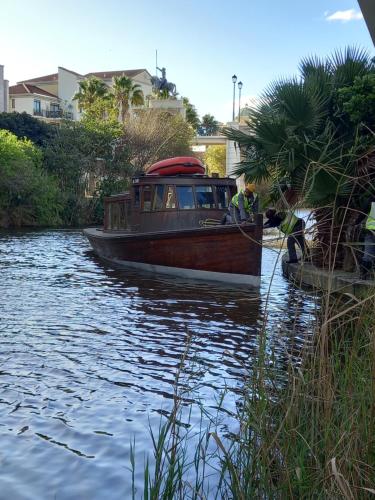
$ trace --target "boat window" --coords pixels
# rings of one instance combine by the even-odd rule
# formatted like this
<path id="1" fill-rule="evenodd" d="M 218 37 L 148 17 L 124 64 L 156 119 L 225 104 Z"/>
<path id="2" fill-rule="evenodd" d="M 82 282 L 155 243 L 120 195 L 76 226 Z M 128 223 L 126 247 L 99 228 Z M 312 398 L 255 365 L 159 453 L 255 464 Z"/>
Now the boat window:
<path id="1" fill-rule="evenodd" d="M 169 185 L 167 189 L 166 204 L 166 209 L 175 209 L 176 207 L 176 199 L 175 195 L 174 186 Z"/>
<path id="2" fill-rule="evenodd" d="M 157 185 L 155 186 L 153 204 L 152 209 L 155 210 L 161 210 L 163 207 L 163 201 L 164 197 L 165 185 Z"/>
<path id="3" fill-rule="evenodd" d="M 212 186 L 206 186 L 200 185 L 202 186 L 196 186 L 195 188 L 196 192 L 197 204 L 199 208 L 215 208 L 215 205 L 213 193 Z"/>
<path id="4" fill-rule="evenodd" d="M 223 209 L 228 207 L 230 200 L 229 196 L 229 192 L 227 188 L 227 186 L 223 185 L 221 186 L 216 186 L 216 190 L 218 207 L 219 209 Z"/>
<path id="5" fill-rule="evenodd" d="M 150 185 L 149 185 L 144 185 L 142 190 L 143 194 L 143 200 L 142 207 L 143 211 L 151 211 L 152 188 Z"/>
<path id="6" fill-rule="evenodd" d="M 195 208 L 195 206 L 193 194 L 193 190 L 192 186 L 176 186 L 177 194 L 178 201 L 180 210 L 181 209 L 191 209 Z"/>
<path id="7" fill-rule="evenodd" d="M 134 208 L 139 208 L 140 206 L 140 190 L 139 186 L 135 186 L 134 189 Z"/>

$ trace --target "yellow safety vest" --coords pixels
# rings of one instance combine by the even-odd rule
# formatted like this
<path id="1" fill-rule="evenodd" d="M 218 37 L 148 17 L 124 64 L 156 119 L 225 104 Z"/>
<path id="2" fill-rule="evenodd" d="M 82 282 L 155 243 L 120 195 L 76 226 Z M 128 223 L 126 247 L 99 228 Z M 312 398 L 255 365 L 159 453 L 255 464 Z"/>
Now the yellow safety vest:
<path id="1" fill-rule="evenodd" d="M 247 196 L 243 196 L 244 200 L 244 207 L 245 211 L 250 212 L 252 208 L 253 203 L 255 202 L 257 198 L 257 194 L 253 192 L 253 199 L 250 203 L 250 201 Z M 238 199 L 240 194 L 244 195 L 244 191 L 242 190 L 233 196 L 231 201 L 232 205 L 233 205 L 238 208 L 239 207 L 239 203 Z"/>
<path id="2" fill-rule="evenodd" d="M 295 226 L 298 220 L 298 218 L 293 212 L 289 212 L 283 220 L 280 225 L 280 230 L 287 236 L 288 236 L 292 233 Z"/>
<path id="3" fill-rule="evenodd" d="M 372 202 L 371 204 L 371 208 L 366 221 L 366 229 L 371 231 L 375 231 L 375 202 Z"/>

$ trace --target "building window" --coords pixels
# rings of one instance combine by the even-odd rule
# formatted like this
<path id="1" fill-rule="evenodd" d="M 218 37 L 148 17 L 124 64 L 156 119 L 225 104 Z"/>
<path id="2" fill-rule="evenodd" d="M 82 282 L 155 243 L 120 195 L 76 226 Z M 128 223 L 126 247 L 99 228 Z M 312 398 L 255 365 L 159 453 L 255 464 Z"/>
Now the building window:
<path id="1" fill-rule="evenodd" d="M 215 206 L 212 188 L 211 186 L 206 186 L 202 185 L 200 186 L 196 186 L 195 188 L 196 192 L 197 204 L 199 208 L 214 208 Z"/>
<path id="2" fill-rule="evenodd" d="M 191 209 L 195 208 L 195 206 L 193 194 L 193 190 L 192 186 L 176 186 L 177 194 L 178 201 L 180 210 L 181 209 Z"/>
<path id="3" fill-rule="evenodd" d="M 36 99 L 34 99 L 33 108 L 34 114 L 41 114 L 41 101 Z"/>
<path id="4" fill-rule="evenodd" d="M 13 97 L 11 100 L 11 108 L 14 109 L 15 109 L 16 105 L 15 107 L 15 100 Z"/>

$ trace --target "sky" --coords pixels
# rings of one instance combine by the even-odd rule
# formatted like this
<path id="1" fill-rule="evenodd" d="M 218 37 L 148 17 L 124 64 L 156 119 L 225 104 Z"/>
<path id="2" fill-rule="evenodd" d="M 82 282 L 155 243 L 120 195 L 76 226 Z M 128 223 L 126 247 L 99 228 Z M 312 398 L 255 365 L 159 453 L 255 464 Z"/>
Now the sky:
<path id="1" fill-rule="evenodd" d="M 167 68 L 167 79 L 175 83 L 180 95 L 188 97 L 201 116 L 209 112 L 222 122 L 230 121 L 232 116 L 233 90 L 232 75 L 236 74 L 243 83 L 241 104 L 255 99 L 274 79 L 296 75 L 300 59 L 309 55 L 327 56 L 336 49 L 351 45 L 362 47 L 375 56 L 373 45 L 356 0 L 237 0 L 233 2 L 220 0 L 66 0 L 59 2 L 48 0 L 0 0 L 0 64 L 5 65 L 5 77 L 14 85 L 17 81 L 57 72 L 57 67 L 62 66 L 82 74 L 89 72 L 146 68 L 151 74 L 155 74 L 155 51 L 158 50 L 158 66 Z"/>

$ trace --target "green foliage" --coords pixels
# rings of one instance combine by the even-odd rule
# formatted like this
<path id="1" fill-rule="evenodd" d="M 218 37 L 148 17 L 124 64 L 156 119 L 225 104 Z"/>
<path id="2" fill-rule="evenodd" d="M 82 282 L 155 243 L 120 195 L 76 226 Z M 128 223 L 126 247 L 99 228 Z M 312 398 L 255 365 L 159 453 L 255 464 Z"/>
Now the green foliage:
<path id="1" fill-rule="evenodd" d="M 202 118 L 201 122 L 199 126 L 198 133 L 200 135 L 207 136 L 211 136 L 217 134 L 219 130 L 219 124 L 217 120 L 215 119 L 213 115 L 207 114 L 202 117 Z"/>
<path id="2" fill-rule="evenodd" d="M 349 48 L 342 52 L 335 52 L 333 56 L 324 61 L 314 57 L 304 59 L 300 65 L 301 79 L 282 80 L 271 85 L 262 96 L 260 108 L 251 110 L 251 118 L 248 123 L 250 134 L 230 129 L 225 131 L 226 135 L 239 143 L 243 153 L 243 159 L 235 172 L 239 175 L 244 174 L 247 180 L 271 180 L 275 186 L 285 181 L 310 207 L 333 202 L 339 203 L 351 189 L 350 180 L 358 169 L 358 159 L 363 150 L 363 137 L 359 134 L 355 123 L 353 123 L 355 104 L 372 101 L 374 66 L 366 52 Z M 357 111 L 363 116 L 364 107 Z M 368 127 L 373 126 L 369 116 Z"/>
<path id="3" fill-rule="evenodd" d="M 207 149 L 204 155 L 204 162 L 207 168 L 209 176 L 213 173 L 218 173 L 221 178 L 226 176 L 226 145 L 210 145 Z"/>
<path id="4" fill-rule="evenodd" d="M 83 109 L 84 111 L 88 111 L 92 105 L 96 102 L 97 99 L 106 99 L 108 96 L 108 88 L 106 84 L 101 80 L 94 76 L 91 77 L 79 82 L 79 88 L 78 92 L 74 95 L 73 99 L 78 101 L 79 107 Z"/>
<path id="5" fill-rule="evenodd" d="M 126 147 L 118 148 L 116 143 L 121 131 L 119 123 L 101 121 L 97 121 L 87 116 L 82 122 L 68 122 L 60 127 L 56 136 L 46 147 L 44 164 L 47 171 L 55 176 L 58 180 L 63 208 L 62 213 L 63 223 L 69 225 L 78 225 L 87 223 L 102 217 L 100 209 L 103 196 L 108 193 L 108 186 L 120 184 L 123 188 L 126 184 L 132 169 L 128 159 Z"/>
<path id="6" fill-rule="evenodd" d="M 27 139 L 19 139 L 13 134 L 4 130 L 0 130 L 0 226 L 40 225 L 52 225 L 60 222 L 58 213 L 59 209 L 57 184 L 52 177 L 45 174 L 41 168 L 42 155 L 41 151 Z"/>
<path id="7" fill-rule="evenodd" d="M 339 89 L 338 92 L 338 105 L 341 110 L 349 116 L 349 118 L 353 124 L 363 124 L 362 132 L 365 132 L 364 128 L 373 131 L 375 130 L 375 74 L 371 73 L 363 76 L 356 77 L 353 85 Z"/>
<path id="8" fill-rule="evenodd" d="M 134 84 L 132 80 L 124 75 L 113 78 L 113 85 L 111 90 L 111 94 L 113 98 L 115 106 L 120 110 L 120 116 L 123 123 L 131 105 L 134 106 L 139 106 L 144 104 L 144 99 L 143 92 L 139 84 Z"/>
<path id="9" fill-rule="evenodd" d="M 51 139 L 55 135 L 56 128 L 54 125 L 48 124 L 39 119 L 37 119 L 24 112 L 22 113 L 4 113 L 0 113 L 0 129 L 4 129 L 9 131 L 16 135 L 19 138 L 26 138 L 31 140 L 35 144 L 39 146 L 43 146 L 47 140 Z"/>
<path id="10" fill-rule="evenodd" d="M 195 132 L 198 128 L 200 124 L 200 122 L 198 114 L 194 105 L 192 105 L 187 97 L 183 97 L 182 99 L 186 112 L 186 121 L 191 125 Z"/>

